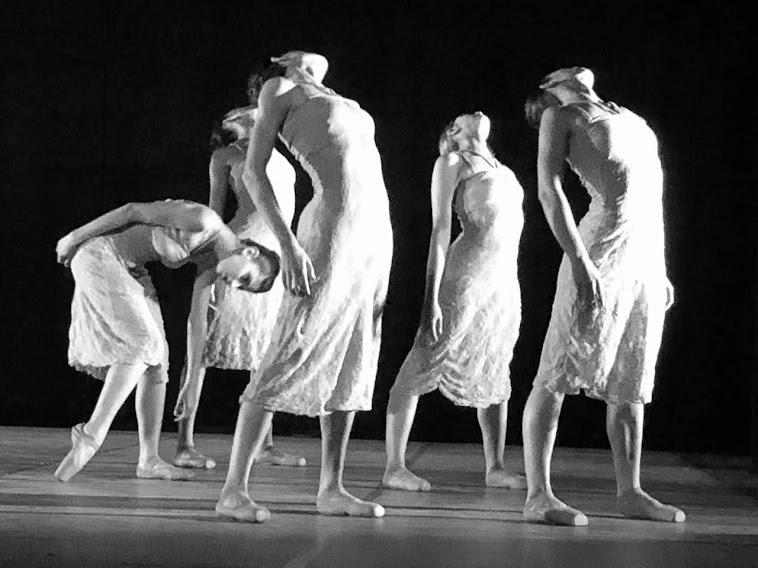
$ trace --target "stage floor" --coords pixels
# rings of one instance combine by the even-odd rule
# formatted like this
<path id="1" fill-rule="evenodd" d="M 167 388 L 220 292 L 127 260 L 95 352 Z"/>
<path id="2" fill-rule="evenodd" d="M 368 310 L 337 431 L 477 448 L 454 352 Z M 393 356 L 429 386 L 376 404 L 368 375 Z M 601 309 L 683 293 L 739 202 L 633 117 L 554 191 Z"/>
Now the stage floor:
<path id="1" fill-rule="evenodd" d="M 491 566 L 632 567 L 758 566 L 758 476 L 748 472 L 749 458 L 647 452 L 643 457 L 643 483 L 655 497 L 682 507 L 689 520 L 680 525 L 621 519 L 614 511 L 612 462 L 608 451 L 557 448 L 554 463 L 554 485 L 559 496 L 590 515 L 590 527 L 571 528 L 525 523 L 520 514 L 525 492 L 484 488 L 481 447 L 471 444 L 411 443 L 408 465 L 434 483 L 431 493 L 411 493 L 381 489 L 379 482 L 385 461 L 382 441 L 352 440 L 345 474 L 346 486 L 360 497 L 378 501 L 388 509 L 384 519 L 354 519 L 316 515 L 314 501 L 318 478 L 319 440 L 306 438 L 278 438 L 277 445 L 305 455 L 309 464 L 302 468 L 256 466 L 253 497 L 272 510 L 272 519 L 262 526 L 219 521 L 212 512 L 227 468 L 231 436 L 199 435 L 196 444 L 220 463 L 214 471 L 198 472 L 191 482 L 167 482 L 135 479 L 137 441 L 135 432 L 112 432 L 92 462 L 67 484 L 56 481 L 51 474 L 69 448 L 69 430 L 2 427 L 0 433 L 0 567 L 74 566 L 291 567 L 448 567 L 467 568 Z M 507 454 L 516 468 L 523 471 L 521 447 L 508 447 Z M 176 438 L 168 433 L 162 441 L 162 456 L 170 458 Z"/>

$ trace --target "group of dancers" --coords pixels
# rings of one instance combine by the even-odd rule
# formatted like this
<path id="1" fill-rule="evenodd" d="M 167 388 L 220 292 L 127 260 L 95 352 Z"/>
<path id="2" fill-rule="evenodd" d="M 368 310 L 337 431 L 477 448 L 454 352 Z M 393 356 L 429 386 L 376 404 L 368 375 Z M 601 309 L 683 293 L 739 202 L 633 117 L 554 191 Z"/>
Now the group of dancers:
<path id="1" fill-rule="evenodd" d="M 242 395 L 226 480 L 215 508 L 219 517 L 263 523 L 271 513 L 251 498 L 248 485 L 254 461 L 301 466 L 305 459 L 274 447 L 270 428 L 275 411 L 320 417 L 322 451 L 316 508 L 323 514 L 382 517 L 383 506 L 353 497 L 343 486 L 344 459 L 355 412 L 371 408 L 393 244 L 387 196 L 370 114 L 322 84 L 329 64 L 322 55 L 294 50 L 272 60 L 272 66 L 249 82 L 250 106 L 229 111 L 222 122 L 236 140 L 214 151 L 210 163 L 210 206 L 182 200 L 126 204 L 70 232 L 57 243 L 57 259 L 72 270 L 75 282 L 68 358 L 71 365 L 105 381 L 90 420 L 72 427 L 72 448 L 54 474 L 64 482 L 83 468 L 100 447 L 118 410 L 135 387 L 139 438 L 138 478 L 188 479 L 188 468 L 213 468 L 216 463 L 194 448 L 193 429 L 206 367 L 249 369 L 252 375 Z M 585 514 L 557 499 L 550 484 L 550 464 L 563 397 L 581 391 L 608 404 L 606 426 L 614 458 L 619 512 L 625 516 L 672 522 L 685 521 L 684 511 L 658 502 L 641 489 L 640 466 L 644 404 L 650 402 L 665 312 L 674 299 L 665 271 L 661 171 L 656 136 L 641 117 L 596 95 L 592 71 L 574 66 L 546 75 L 525 104 L 527 120 L 539 130 L 538 196 L 555 237 L 564 252 L 553 308 L 537 375 L 523 415 L 525 477 L 504 464 L 504 449 L 510 387 L 509 367 L 522 316 L 516 263 L 523 222 L 523 190 L 513 172 L 496 158 L 487 143 L 491 123 L 484 113 L 462 114 L 443 129 L 431 183 L 432 223 L 423 311 L 416 338 L 391 391 L 387 412 L 385 488 L 427 492 L 432 485 L 406 468 L 406 448 L 419 396 L 437 389 L 455 404 L 476 408 L 483 438 L 486 486 L 528 490 L 523 514 L 529 520 L 580 526 L 589 523 Z M 168 350 L 158 303 L 144 263 L 158 260 L 171 269 L 191 261 L 197 268 L 187 329 L 187 356 L 175 412 L 180 425 L 174 465 L 159 458 L 158 447 L 166 391 Z M 295 172 L 274 146 L 278 137 L 310 176 L 314 193 L 293 230 Z M 566 162 L 575 171 L 592 198 L 588 212 L 577 226 L 561 184 Z M 238 210 L 228 225 L 221 220 L 229 187 L 235 193 Z M 451 242 L 452 210 L 459 217 L 463 232 Z"/>

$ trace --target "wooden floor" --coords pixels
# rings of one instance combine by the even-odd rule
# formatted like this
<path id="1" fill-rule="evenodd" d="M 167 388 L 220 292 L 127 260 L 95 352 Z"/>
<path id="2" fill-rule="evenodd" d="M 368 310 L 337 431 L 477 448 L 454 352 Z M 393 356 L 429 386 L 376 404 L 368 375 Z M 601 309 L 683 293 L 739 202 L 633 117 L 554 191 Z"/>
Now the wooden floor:
<path id="1" fill-rule="evenodd" d="M 384 457 L 380 441 L 352 440 L 346 470 L 346 486 L 360 497 L 379 501 L 388 509 L 386 518 L 373 520 L 317 516 L 313 502 L 318 478 L 319 440 L 281 437 L 277 444 L 307 456 L 307 468 L 256 467 L 253 496 L 272 510 L 272 519 L 264 525 L 246 525 L 218 520 L 212 511 L 225 474 L 231 441 L 230 436 L 199 435 L 197 445 L 220 461 L 216 470 L 198 473 L 193 481 L 174 483 L 135 479 L 136 433 L 112 431 L 100 452 L 70 483 L 58 483 L 51 474 L 70 446 L 67 429 L 0 428 L 0 567 L 72 566 L 293 567 L 481 567 L 488 566 L 633 567 L 758 566 L 758 476 L 748 472 L 749 459 L 648 452 L 644 458 L 644 483 L 651 494 L 686 509 L 689 521 L 680 525 L 621 519 L 614 511 L 612 466 L 608 452 L 558 448 L 554 463 L 554 485 L 562 498 L 590 514 L 590 527 L 571 528 L 525 523 L 520 515 L 524 492 L 484 488 L 480 446 L 461 444 L 410 444 L 409 465 L 434 483 L 433 491 L 425 494 L 383 490 L 379 483 Z M 512 446 L 507 453 L 515 466 L 523 471 L 521 448 Z M 161 449 L 165 458 L 172 455 L 174 437 L 165 434 Z"/>

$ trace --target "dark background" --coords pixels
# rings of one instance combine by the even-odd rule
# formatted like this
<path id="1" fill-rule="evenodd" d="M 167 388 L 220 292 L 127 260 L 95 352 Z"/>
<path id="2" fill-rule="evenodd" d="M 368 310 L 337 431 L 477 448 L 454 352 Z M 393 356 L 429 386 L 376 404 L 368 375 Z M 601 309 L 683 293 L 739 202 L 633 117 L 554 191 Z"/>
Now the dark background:
<path id="1" fill-rule="evenodd" d="M 542 75 L 558 67 L 583 64 L 596 70 L 598 93 L 643 115 L 658 133 L 667 180 L 665 198 L 669 274 L 677 289 L 677 302 L 668 315 L 653 404 L 647 407 L 646 448 L 748 454 L 756 370 L 755 91 L 754 42 L 748 39 L 750 18 L 726 3 L 706 9 L 690 3 L 683 11 L 660 3 L 652 8 L 569 3 L 559 10 L 543 3 L 505 6 L 506 2 L 449 3 L 355 3 L 343 11 L 331 3 L 250 2 L 203 8 L 135 1 L 127 3 L 30 2 L 2 8 L 2 244 L 2 369 L 0 376 L 0 424 L 68 426 L 89 416 L 101 384 L 66 367 L 66 353 L 72 278 L 54 259 L 56 239 L 80 224 L 124 202 L 177 197 L 206 201 L 209 126 L 229 108 L 245 103 L 244 85 L 247 74 L 270 56 L 295 48 L 322 52 L 332 64 L 325 83 L 362 104 L 376 120 L 395 233 L 395 252 L 373 411 L 359 414 L 354 431 L 357 437 L 382 438 L 387 394 L 415 333 L 421 303 L 430 221 L 428 185 L 440 127 L 459 113 L 481 109 L 493 119 L 492 145 L 498 157 L 514 170 L 525 188 L 525 224 L 520 259 L 524 319 L 512 366 L 510 442 L 521 443 L 520 417 L 536 368 L 550 309 L 560 254 L 536 199 L 535 169 L 536 135 L 522 120 L 523 97 Z M 193 269 L 170 271 L 158 267 L 155 273 L 173 354 L 165 430 L 172 431 L 171 413 L 177 389 Z M 412 437 L 425 440 L 479 441 L 474 411 L 454 407 L 437 393 L 423 398 Z M 197 422 L 199 431 L 232 431 L 246 374 L 210 371 Z M 558 444 L 606 447 L 603 403 L 573 396 L 565 404 Z M 317 421 L 283 415 L 275 420 L 278 433 L 315 435 Z M 134 412 L 129 403 L 118 416 L 115 427 L 134 427 Z M 574 179 L 569 183 L 579 214 L 587 202 Z M 301 171 L 299 205 L 308 199 L 309 186 Z"/>

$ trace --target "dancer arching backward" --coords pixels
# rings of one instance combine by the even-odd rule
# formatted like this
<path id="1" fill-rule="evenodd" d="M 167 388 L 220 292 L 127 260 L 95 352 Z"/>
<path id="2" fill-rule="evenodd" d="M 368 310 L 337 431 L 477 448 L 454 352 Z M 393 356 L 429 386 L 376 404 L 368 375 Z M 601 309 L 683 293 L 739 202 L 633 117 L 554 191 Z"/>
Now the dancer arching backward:
<path id="1" fill-rule="evenodd" d="M 247 490 L 253 457 L 261 445 L 274 411 L 320 417 L 322 440 L 321 474 L 316 505 L 320 513 L 377 517 L 385 514 L 381 505 L 360 500 L 348 493 L 341 484 L 345 453 L 355 411 L 370 409 L 380 343 L 381 324 L 392 252 L 392 233 L 380 159 L 374 140 L 374 125 L 370 116 L 355 102 L 341 97 L 321 83 L 328 64 L 321 55 L 291 52 L 273 60 L 282 75 L 266 81 L 260 94 L 260 107 L 249 148 L 244 176 L 254 202 L 271 227 L 281 246 L 284 285 L 287 289 L 263 364 L 242 396 L 227 478 L 215 511 L 219 515 L 249 522 L 263 522 L 270 516 L 267 509 L 253 502 Z M 265 169 L 278 134 L 310 175 L 315 193 L 300 217 L 296 239 L 279 208 Z"/>
<path id="2" fill-rule="evenodd" d="M 561 263 L 552 315 L 543 347 L 539 369 L 525 409 L 523 425 L 528 494 L 523 514 L 529 519 L 576 525 L 587 524 L 587 516 L 557 500 L 550 485 L 550 464 L 563 397 L 584 390 L 587 395 L 607 403 L 606 429 L 613 453 L 617 484 L 617 499 L 620 512 L 629 517 L 681 522 L 686 518 L 680 509 L 657 502 L 640 488 L 640 468 L 644 405 L 651 401 L 656 359 L 660 344 L 665 313 L 673 300 L 673 289 L 666 276 L 662 204 L 662 173 L 656 136 L 643 119 L 621 106 L 601 100 L 593 89 L 594 77 L 589 69 L 577 67 L 557 70 L 543 79 L 540 93 L 526 102 L 527 118 L 539 128 L 538 176 L 540 200 L 551 229 L 565 254 Z M 561 184 L 564 162 L 569 164 L 590 194 L 592 204 L 577 228 Z"/>
<path id="3" fill-rule="evenodd" d="M 193 437 L 195 420 L 206 367 L 256 371 L 269 341 L 284 290 L 280 279 L 276 280 L 271 290 L 264 295 L 253 295 L 229 286 L 223 278 L 218 278 L 212 289 L 202 286 L 194 290 L 188 323 L 187 362 L 183 371 L 183 385 L 175 408 L 178 424 L 177 451 L 173 461 L 174 465 L 193 468 L 213 468 L 216 462 L 195 450 Z M 224 129 L 233 133 L 235 141 L 214 151 L 210 163 L 210 207 L 222 216 L 229 186 L 236 196 L 237 210 L 228 225 L 240 238 L 247 238 L 278 252 L 278 243 L 253 203 L 243 184 L 242 175 L 249 136 L 253 127 L 261 81 L 256 74 L 249 79 L 248 92 L 252 106 L 228 112 L 221 125 Z M 285 221 L 290 224 L 294 211 L 295 171 L 284 157 L 273 149 L 267 172 Z M 275 448 L 270 428 L 264 445 L 255 462 L 297 466 L 307 465 L 305 458 Z"/>
<path id="4" fill-rule="evenodd" d="M 518 335 L 521 315 L 520 291 L 517 276 L 517 256 L 523 221 L 522 205 L 523 191 L 513 172 L 497 161 L 487 144 L 490 128 L 489 117 L 477 112 L 457 117 L 443 132 L 440 141 L 440 155 L 435 165 L 431 183 L 433 224 L 427 267 L 427 282 L 422 320 L 412 349 L 404 361 L 390 394 L 386 428 L 387 462 L 382 484 L 395 489 L 429 491 L 431 483 L 407 470 L 405 463 L 406 448 L 419 397 L 436 389 L 456 404 L 476 407 L 483 438 L 486 467 L 485 484 L 492 487 L 524 488 L 524 477 L 511 473 L 505 468 L 504 455 L 508 401 L 510 394 L 509 364 Z M 450 246 L 452 203 L 464 230 Z"/>
<path id="5" fill-rule="evenodd" d="M 113 210 L 76 229 L 58 241 L 56 250 L 59 262 L 71 267 L 75 282 L 69 338 L 68 364 L 105 381 L 90 420 L 72 427 L 72 448 L 54 474 L 60 481 L 67 481 L 89 461 L 102 443 L 117 412 L 135 387 L 140 449 L 136 475 L 141 478 L 186 479 L 190 474 L 163 461 L 158 453 L 167 379 L 168 352 L 158 300 L 145 264 L 152 261 L 160 261 L 171 269 L 192 261 L 198 268 L 196 287 L 210 287 L 219 275 L 241 289 L 259 293 L 270 289 L 279 271 L 279 259 L 277 254 L 251 241 L 242 241 L 223 223 L 218 215 L 206 206 L 183 200 L 167 200 L 153 203 L 130 203 Z"/>

